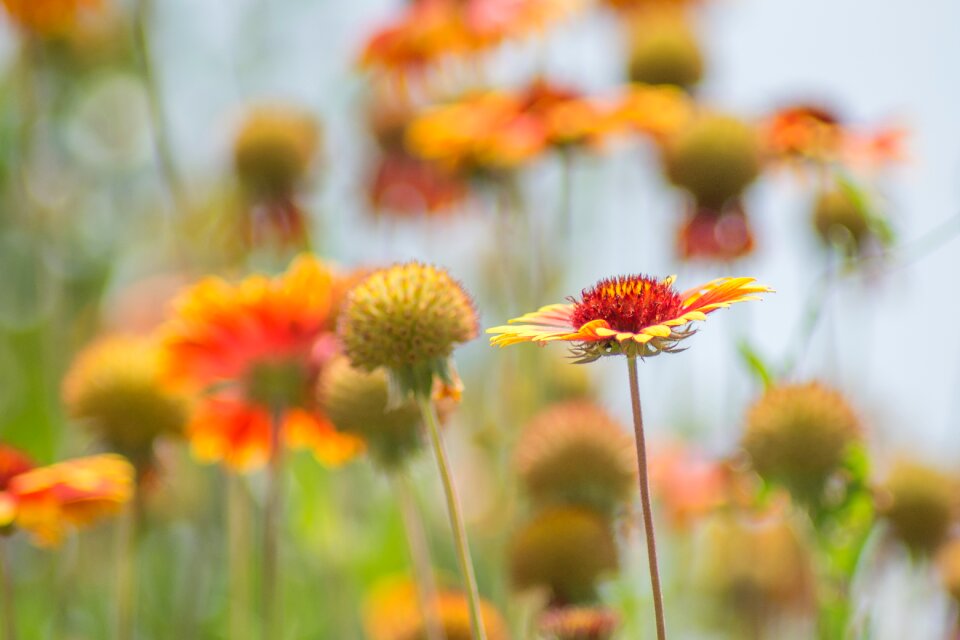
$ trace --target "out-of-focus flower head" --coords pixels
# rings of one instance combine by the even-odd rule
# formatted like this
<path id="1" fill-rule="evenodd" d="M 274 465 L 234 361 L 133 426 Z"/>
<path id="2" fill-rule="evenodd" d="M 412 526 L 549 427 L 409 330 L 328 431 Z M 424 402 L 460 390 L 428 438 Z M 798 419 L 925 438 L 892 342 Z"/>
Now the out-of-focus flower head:
<path id="1" fill-rule="evenodd" d="M 317 153 L 320 142 L 320 127 L 311 115 L 297 108 L 285 105 L 258 106 L 249 111 L 236 133 L 233 148 L 234 166 L 238 179 L 257 198 L 272 199 L 289 197 L 305 177 Z"/>
<path id="2" fill-rule="evenodd" d="M 602 0 L 602 4 L 605 4 L 613 9 L 631 16 L 637 13 L 652 11 L 687 9 L 702 4 L 704 0 Z"/>
<path id="3" fill-rule="evenodd" d="M 469 196 L 468 186 L 458 175 L 435 164 L 412 156 L 403 151 L 383 154 L 378 161 L 372 176 L 369 189 L 369 199 L 376 212 L 398 216 L 410 216 L 423 214 L 434 215 L 448 214 Z"/>
<path id="4" fill-rule="evenodd" d="M 412 153 L 424 159 L 438 163 L 449 170 L 469 175 L 495 175 L 513 170 L 533 160 L 547 148 L 548 131 L 543 121 L 525 110 L 525 104 L 521 96 L 501 91 L 485 91 L 468 95 L 456 101 L 430 107 L 412 120 L 406 132 L 406 144 Z"/>
<path id="5" fill-rule="evenodd" d="M 619 618 L 613 611 L 599 607 L 564 607 L 547 610 L 540 618 L 538 624 L 540 633 L 545 640 L 610 640 L 619 625 Z"/>
<path id="6" fill-rule="evenodd" d="M 750 255 L 754 248 L 754 238 L 748 217 L 738 201 L 734 206 L 728 206 L 719 214 L 712 210 L 693 206 L 693 212 L 682 225 L 678 234 L 678 253 L 683 260 L 706 260 L 722 262 L 729 262 Z"/>
<path id="7" fill-rule="evenodd" d="M 802 503 L 815 504 L 821 499 L 826 484 L 841 469 L 852 446 L 861 440 L 862 434 L 859 420 L 843 396 L 835 390 L 816 382 L 799 384 L 786 384 L 769 388 L 749 409 L 742 444 L 754 468 L 764 479 L 780 483 Z"/>
<path id="8" fill-rule="evenodd" d="M 906 156 L 903 143 L 906 133 L 905 129 L 894 126 L 885 126 L 873 131 L 863 132 L 846 125 L 836 113 L 829 109 L 811 104 L 796 104 L 780 109 L 767 118 L 760 128 L 767 156 L 773 161 L 786 163 L 807 162 L 821 165 L 842 164 L 857 168 L 870 168 L 903 161 Z"/>
<path id="9" fill-rule="evenodd" d="M 4 487 L 0 487 L 0 527 L 14 527 L 28 532 L 35 543 L 41 546 L 54 546 L 59 544 L 70 528 L 88 525 L 121 509 L 133 495 L 134 469 L 123 457 L 111 454 L 69 460 L 48 466 L 25 469 L 7 479 Z M 11 456 L 4 446 L 0 451 L 0 460 Z"/>
<path id="10" fill-rule="evenodd" d="M 810 611 L 813 606 L 815 583 L 811 556 L 804 541 L 781 507 L 777 507 L 766 513 L 757 514 L 719 511 L 704 526 L 698 544 L 696 575 L 698 583 L 741 620 L 756 621 L 760 624 L 785 613 Z"/>
<path id="11" fill-rule="evenodd" d="M 623 427 L 597 405 L 582 401 L 573 401 L 554 405 L 537 414 L 524 428 L 516 447 L 515 465 L 523 486 L 534 501 L 542 505 L 561 503 L 589 506 L 603 512 L 610 512 L 620 507 L 632 497 L 637 479 L 637 466 L 633 451 L 633 440 Z"/>
<path id="12" fill-rule="evenodd" d="M 422 71 L 433 63 L 447 57 L 468 55 L 496 46 L 505 40 L 524 36 L 568 15 L 580 2 L 573 0 L 415 0 L 394 20 L 373 34 L 366 43 L 361 59 L 362 65 L 402 74 Z"/>
<path id="13" fill-rule="evenodd" d="M 701 81 L 704 73 L 704 60 L 698 40 L 685 14 L 673 7 L 644 10 L 632 21 L 628 76 L 631 82 L 652 85 L 671 85 L 689 90 Z"/>
<path id="14" fill-rule="evenodd" d="M 657 142 L 662 144 L 687 127 L 694 116 L 693 104 L 689 96 L 681 89 L 671 86 L 654 86 L 634 84 L 629 86 L 619 100 L 612 116 L 612 127 L 635 131 L 651 137 Z"/>
<path id="15" fill-rule="evenodd" d="M 619 562 L 616 543 L 611 525 L 603 515 L 591 509 L 577 506 L 558 506 L 541 511 L 514 534 L 510 548 L 510 570 L 512 582 L 518 590 L 538 588 L 547 590 L 551 601 L 557 603 L 578 603 L 589 601 L 594 595 L 600 579 L 607 573 L 618 570 Z"/>
<path id="16" fill-rule="evenodd" d="M 173 316 L 163 330 L 166 375 L 173 381 L 208 394 L 195 411 L 187 430 L 196 453 L 206 460 L 222 459 L 232 466 L 246 468 L 262 463 L 269 455 L 270 411 L 285 411 L 284 437 L 289 444 L 310 445 L 321 460 L 336 464 L 358 451 L 358 440 L 336 432 L 313 404 L 313 390 L 322 365 L 331 356 L 336 344 L 329 330 L 336 309 L 336 274 L 326 265 L 312 256 L 301 256 L 282 274 L 275 277 L 252 276 L 234 285 L 218 278 L 205 278 L 182 294 L 175 303 Z"/>
<path id="17" fill-rule="evenodd" d="M 410 262 L 375 271 L 348 292 L 337 331 L 345 352 L 353 366 L 370 372 L 381 367 L 388 369 L 394 391 L 428 394 L 432 392 L 435 377 L 452 386 L 456 381 L 448 362 L 455 347 L 476 337 L 478 329 L 476 310 L 468 294 L 445 270 L 415 262 Z"/>
<path id="18" fill-rule="evenodd" d="M 371 456 L 378 465 L 387 469 L 394 469 L 420 448 L 422 442 L 421 433 L 422 429 L 420 412 L 415 402 L 406 398 L 398 406 L 390 406 L 387 373 L 382 368 L 369 372 L 352 367 L 346 357 L 339 357 L 328 365 L 321 379 L 318 393 L 321 407 L 338 430 L 355 435 L 363 439 Z"/>
<path id="19" fill-rule="evenodd" d="M 953 538 L 943 546 L 936 559 L 937 565 L 942 583 L 944 587 L 956 603 L 960 604 L 960 539 Z"/>
<path id="20" fill-rule="evenodd" d="M 418 605 L 415 585 L 408 579 L 390 579 L 377 584 L 368 597 L 364 607 L 364 619 L 367 636 L 372 640 L 423 640 L 427 638 L 424 618 Z M 438 620 L 446 640 L 472 640 L 467 599 L 463 593 L 455 591 L 440 591 L 431 606 L 435 608 Z M 493 605 L 483 599 L 480 604 L 480 613 L 488 640 L 507 640 L 508 634 L 506 623 Z"/>
<path id="21" fill-rule="evenodd" d="M 587 98 L 574 89 L 552 83 L 544 79 L 537 79 L 520 93 L 522 111 L 535 117 L 541 121 L 548 144 L 559 147 L 596 143 L 605 131 L 604 127 L 609 120 L 608 109 L 597 101 Z"/>
<path id="22" fill-rule="evenodd" d="M 186 397 L 174 389 L 164 380 L 161 364 L 161 350 L 156 340 L 150 337 L 138 337 L 117 335 L 103 338 L 93 343 L 76 357 L 64 380 L 63 391 L 65 405 L 70 415 L 92 431 L 104 444 L 133 460 L 140 470 L 152 460 L 152 449 L 156 439 L 165 436 L 179 436 L 184 429 L 188 410 Z"/>
<path id="23" fill-rule="evenodd" d="M 103 0 L 0 0 L 0 2 L 13 22 L 25 32 L 44 37 L 56 37 L 68 34 L 86 14 L 100 10 L 103 4 Z"/>
<path id="24" fill-rule="evenodd" d="M 837 177 L 831 186 L 824 186 L 816 193 L 812 210 L 812 224 L 824 247 L 835 249 L 849 257 L 859 256 L 888 245 L 893 241 L 894 235 L 885 217 L 877 211 L 869 195 L 857 185 L 850 181 Z"/>
<path id="25" fill-rule="evenodd" d="M 739 197 L 758 178 L 761 167 L 761 149 L 758 134 L 752 126 L 734 117 L 717 114 L 704 114 L 690 123 L 667 142 L 664 155 L 664 166 L 666 174 L 673 184 L 687 191 L 698 205 L 719 211 L 731 200 Z"/>
<path id="26" fill-rule="evenodd" d="M 674 277 L 659 279 L 641 275 L 629 275 L 600 280 L 593 288 L 583 290 L 580 299 L 568 304 L 554 304 L 512 320 L 509 324 L 488 329 L 492 345 L 503 347 L 524 342 L 543 344 L 556 341 L 570 342 L 572 351 L 581 363 L 591 362 L 605 356 L 649 357 L 680 350 L 679 343 L 693 334 L 692 322 L 705 320 L 707 314 L 735 303 L 759 299 L 758 294 L 773 291 L 768 287 L 755 284 L 754 278 L 721 278 L 680 293 L 673 288 Z"/>
<path id="27" fill-rule="evenodd" d="M 673 443 L 656 449 L 657 453 L 650 460 L 650 479 L 654 495 L 674 528 L 681 530 L 689 529 L 696 521 L 721 507 L 749 502 L 750 489 L 747 482 L 729 462 L 711 459 L 704 453 L 683 444 Z"/>
<path id="28" fill-rule="evenodd" d="M 951 526 L 956 522 L 960 503 L 957 497 L 960 480 L 928 465 L 904 459 L 896 463 L 883 483 L 878 489 L 877 503 L 878 511 L 890 527 L 892 534 L 912 553 L 918 555 L 929 555 L 935 552 L 947 539 Z"/>

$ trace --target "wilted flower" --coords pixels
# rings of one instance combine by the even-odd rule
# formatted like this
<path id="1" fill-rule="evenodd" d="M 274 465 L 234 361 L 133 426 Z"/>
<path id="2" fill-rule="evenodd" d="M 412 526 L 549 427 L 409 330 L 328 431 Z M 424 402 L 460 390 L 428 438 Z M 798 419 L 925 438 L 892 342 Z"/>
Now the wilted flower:
<path id="1" fill-rule="evenodd" d="M 491 345 L 505 346 L 523 342 L 546 343 L 556 341 L 574 342 L 573 350 L 582 362 L 590 362 L 603 356 L 620 355 L 647 357 L 677 350 L 680 341 L 694 334 L 691 322 L 706 320 L 706 314 L 738 302 L 758 299 L 756 294 L 772 291 L 768 287 L 754 284 L 754 278 L 721 278 L 681 293 L 673 290 L 674 277 L 658 280 L 641 274 L 601 280 L 593 288 L 584 290 L 580 300 L 569 304 L 550 305 L 510 321 L 516 323 L 487 329 L 487 333 L 498 334 L 491 338 Z"/>
<path id="2" fill-rule="evenodd" d="M 387 368 L 406 389 L 428 393 L 432 390 L 434 373 L 447 382 L 452 381 L 448 360 L 455 347 L 477 336 L 477 317 L 473 302 L 463 289 L 445 270 L 414 262 L 410 262 L 375 271 L 348 292 L 337 330 L 345 353 L 355 367 L 369 371 L 382 367 Z"/>
<path id="3" fill-rule="evenodd" d="M 878 511 L 889 525 L 894 536 L 914 554 L 928 555 L 936 551 L 946 540 L 951 526 L 956 520 L 958 509 L 957 489 L 960 485 L 958 479 L 927 465 L 907 460 L 900 460 L 893 468 L 885 481 L 878 489 Z"/>
<path id="4" fill-rule="evenodd" d="M 131 458 L 138 465 L 149 464 L 154 442 L 158 437 L 182 434 L 187 418 L 187 403 L 184 395 L 175 391 L 163 380 L 159 345 L 151 338 L 124 336 L 111 336 L 93 343 L 76 357 L 64 381 L 63 392 L 65 405 L 71 416 L 84 424 L 108 446 Z"/>
<path id="5" fill-rule="evenodd" d="M 447 213 L 468 197 L 468 185 L 455 173 L 445 170 L 438 165 L 412 156 L 405 152 L 388 152 L 380 157 L 372 176 L 369 188 L 370 203 L 378 213 L 386 213 L 398 216 L 409 216 L 423 214 L 434 215 Z"/>
<path id="6" fill-rule="evenodd" d="M 619 625 L 618 615 L 608 609 L 597 607 L 564 607 L 551 609 L 544 613 L 541 617 L 538 624 L 540 633 L 544 640 L 610 640 Z"/>
<path id="7" fill-rule="evenodd" d="M 863 201 L 850 189 L 840 185 L 827 190 L 823 190 L 816 194 L 812 214 L 813 225 L 821 241 L 827 246 L 840 246 L 850 254 L 858 254 L 872 234 L 870 215 Z"/>
<path id="8" fill-rule="evenodd" d="M 683 224 L 678 235 L 678 248 L 680 257 L 686 260 L 706 260 L 729 262 L 743 257 L 752 253 L 754 246 L 754 238 L 747 215 L 741 206 L 733 206 L 719 213 L 710 209 L 694 207 L 694 211 Z"/>
<path id="9" fill-rule="evenodd" d="M 758 177 L 761 167 L 761 150 L 758 136 L 753 127 L 731 116 L 711 114 L 701 116 L 667 142 L 664 157 L 666 174 L 672 183 L 690 193 L 697 204 L 719 211 L 731 200 L 740 196 L 749 185 Z"/>
<path id="10" fill-rule="evenodd" d="M 102 0 L 0 0 L 13 22 L 25 31 L 43 36 L 51 37 L 64 35 L 73 29 L 84 13 L 90 12 L 100 9 Z"/>
<path id="11" fill-rule="evenodd" d="M 174 314 L 164 331 L 167 375 L 174 381 L 209 394 L 198 404 L 187 430 L 197 455 L 209 460 L 223 459 L 233 466 L 250 467 L 260 463 L 269 456 L 270 411 L 283 410 L 283 438 L 290 444 L 309 445 L 321 459 L 335 464 L 358 452 L 359 441 L 336 431 L 314 406 L 313 391 L 322 362 L 334 345 L 328 329 L 335 311 L 336 275 L 317 259 L 305 256 L 294 261 L 286 272 L 274 278 L 253 276 L 235 285 L 216 278 L 204 279 L 185 292 L 175 304 Z"/>
<path id="12" fill-rule="evenodd" d="M 134 468 L 119 455 L 106 454 L 96 456 L 75 459 L 43 467 L 36 467 L 22 470 L 24 460 L 18 460 L 21 471 L 7 478 L 0 490 L 0 528 L 12 526 L 30 533 L 34 542 L 41 546 L 58 546 L 70 527 L 82 527 L 119 510 L 133 495 Z M 0 451 L 0 459 L 10 461 L 12 454 L 5 446 Z"/>
<path id="13" fill-rule="evenodd" d="M 619 563 L 616 543 L 611 526 L 604 516 L 590 509 L 576 506 L 558 506 L 541 511 L 514 534 L 510 548 L 510 571 L 513 584 L 517 589 L 546 588 L 554 602 L 575 603 L 586 601 L 593 597 L 599 581 L 606 573 L 617 570 Z"/>
<path id="14" fill-rule="evenodd" d="M 425 622 L 418 606 L 414 584 L 407 580 L 392 580 L 377 586 L 368 598 L 364 610 L 365 625 L 370 640 L 428 640 Z M 473 640 L 470 623 L 467 599 L 464 594 L 454 591 L 441 591 L 432 605 L 435 609 L 440 626 L 446 640 Z M 495 607 L 484 600 L 481 604 L 481 613 L 488 640 L 507 640 L 508 635 L 506 624 Z"/>
<path id="15" fill-rule="evenodd" d="M 606 512 L 624 504 L 635 492 L 637 468 L 631 436 L 603 410 L 591 403 L 575 401 L 555 405 L 536 415 L 524 429 L 516 447 L 516 466 L 521 482 L 531 497 L 540 504 L 563 503 L 581 504 Z"/>
<path id="16" fill-rule="evenodd" d="M 704 71 L 704 60 L 697 38 L 682 12 L 669 9 L 646 11 L 636 20 L 631 35 L 628 74 L 631 82 L 653 85 L 672 85 L 686 89 L 690 89 L 701 81 Z"/>
<path id="17" fill-rule="evenodd" d="M 817 502 L 821 497 L 826 483 L 841 467 L 851 446 L 861 438 L 861 424 L 841 393 L 815 382 L 801 384 L 790 384 L 772 387 L 748 410 L 742 444 L 750 459 L 754 468 L 763 478 L 781 483 L 803 502 Z"/>

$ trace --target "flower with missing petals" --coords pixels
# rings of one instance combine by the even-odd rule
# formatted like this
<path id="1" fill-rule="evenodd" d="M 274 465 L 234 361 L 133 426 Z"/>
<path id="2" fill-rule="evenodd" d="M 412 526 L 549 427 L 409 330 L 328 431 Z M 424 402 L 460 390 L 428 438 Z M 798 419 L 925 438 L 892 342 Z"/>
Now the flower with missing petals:
<path id="1" fill-rule="evenodd" d="M 390 372 L 392 379 L 402 390 L 428 394 L 432 391 L 435 375 L 445 382 L 452 384 L 455 380 L 448 361 L 455 347 L 477 336 L 477 315 L 472 301 L 466 292 L 445 270 L 415 262 L 410 262 L 375 271 L 348 292 L 338 326 L 338 334 L 345 353 L 354 367 L 368 371 L 383 367 Z"/>
<path id="2" fill-rule="evenodd" d="M 880 489 L 878 499 L 878 511 L 891 528 L 893 535 L 913 553 L 918 555 L 931 554 L 947 539 L 951 526 L 956 522 L 960 503 L 957 498 L 957 490 L 960 484 L 957 479 L 933 467 L 907 460 L 902 460 L 897 463 Z"/>
<path id="3" fill-rule="evenodd" d="M 133 495 L 134 469 L 122 456 L 110 454 L 74 459 L 44 467 L 38 467 L 23 471 L 8 479 L 5 488 L 0 489 L 0 527 L 14 526 L 30 533 L 34 542 L 40 546 L 57 546 L 71 527 L 82 527 L 119 510 Z"/>
<path id="4" fill-rule="evenodd" d="M 601 408 L 584 401 L 574 401 L 555 405 L 538 414 L 524 429 L 516 448 L 516 463 L 518 475 L 527 492 L 540 504 L 566 503 L 581 504 L 606 512 L 616 509 L 633 496 L 636 484 L 637 466 L 634 456 L 632 437 Z"/>
<path id="5" fill-rule="evenodd" d="M 662 280 L 642 275 L 630 275 L 606 279 L 583 291 L 580 300 L 572 299 L 572 303 L 550 305 L 510 321 L 511 324 L 491 328 L 486 331 L 494 335 L 490 343 L 501 347 L 523 342 L 543 344 L 556 341 L 571 342 L 578 362 L 592 362 L 604 356 L 619 355 L 646 357 L 679 350 L 679 343 L 693 334 L 692 322 L 705 320 L 707 314 L 738 302 L 758 299 L 757 294 L 773 291 L 768 287 L 756 284 L 753 278 L 720 278 L 681 293 L 673 289 L 673 276 Z"/>

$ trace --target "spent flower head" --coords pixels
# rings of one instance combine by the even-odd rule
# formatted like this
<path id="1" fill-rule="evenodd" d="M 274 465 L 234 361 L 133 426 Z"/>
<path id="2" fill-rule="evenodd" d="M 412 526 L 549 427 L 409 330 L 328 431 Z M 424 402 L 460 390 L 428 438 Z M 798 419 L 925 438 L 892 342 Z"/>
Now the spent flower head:
<path id="1" fill-rule="evenodd" d="M 599 607 L 562 607 L 550 609 L 541 615 L 538 624 L 539 630 L 544 640 L 610 640 L 619 626 L 619 618 L 612 610 Z"/>
<path id="2" fill-rule="evenodd" d="M 929 555 L 936 551 L 947 539 L 951 526 L 956 522 L 960 503 L 957 497 L 957 491 L 960 486 L 958 479 L 931 466 L 910 460 L 902 459 L 897 462 L 878 491 L 878 510 L 881 516 L 888 524 L 893 535 L 914 555 Z"/>
<path id="3" fill-rule="evenodd" d="M 410 262 L 375 271 L 355 286 L 347 293 L 338 327 L 338 333 L 345 353 L 354 367 L 370 372 L 381 367 L 388 369 L 396 391 L 426 395 L 432 391 L 435 376 L 452 384 L 453 376 L 448 362 L 455 347 L 476 337 L 478 322 L 473 302 L 463 288 L 445 270 L 416 262 Z"/>

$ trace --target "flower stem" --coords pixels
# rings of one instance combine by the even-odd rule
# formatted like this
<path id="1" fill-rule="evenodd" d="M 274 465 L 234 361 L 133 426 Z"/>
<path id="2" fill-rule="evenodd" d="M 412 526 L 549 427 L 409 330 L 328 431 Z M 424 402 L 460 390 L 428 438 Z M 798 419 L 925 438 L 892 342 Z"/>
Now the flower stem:
<path id="1" fill-rule="evenodd" d="M 408 477 L 401 470 L 391 473 L 391 481 L 400 509 L 414 572 L 417 599 L 425 624 L 427 640 L 444 640 L 444 634 L 437 615 L 436 602 L 436 588 L 429 553 L 428 544 L 419 514 L 414 501 Z"/>
<path id="2" fill-rule="evenodd" d="M 270 438 L 270 456 L 268 466 L 267 492 L 265 503 L 261 586 L 262 622 L 262 637 L 266 640 L 271 640 L 282 637 L 278 607 L 279 599 L 278 560 L 280 519 L 282 511 L 283 457 L 283 450 L 280 436 L 285 412 L 282 408 L 274 408 L 271 413 Z"/>
<path id="3" fill-rule="evenodd" d="M 441 436 L 439 422 L 431 399 L 425 394 L 417 394 L 418 405 L 429 433 L 445 495 L 448 515 L 453 532 L 457 555 L 468 600 L 473 640 L 487 640 L 480 614 L 480 600 L 469 549 L 462 513 L 451 474 L 444 445 Z"/>
<path id="4" fill-rule="evenodd" d="M 658 640 L 666 640 L 662 592 L 660 582 L 650 495 L 645 439 L 639 389 L 636 355 L 627 358 L 638 463 L 639 484 L 651 582 L 653 594 Z"/>
<path id="5" fill-rule="evenodd" d="M 8 553 L 8 537 L 0 536 L 0 598 L 2 602 L 3 632 L 3 640 L 16 640 L 17 636 L 15 617 L 16 612 L 14 586 L 11 566 Z"/>
<path id="6" fill-rule="evenodd" d="M 137 566 L 138 533 L 141 510 L 141 488 L 138 482 L 132 500 L 118 522 L 117 558 L 116 597 L 116 639 L 121 640 L 131 640 L 135 635 L 136 601 L 138 591 Z"/>
<path id="7" fill-rule="evenodd" d="M 249 635 L 249 623 L 247 613 L 249 609 L 250 579 L 248 557 L 250 543 L 248 535 L 249 515 L 247 498 L 242 475 L 231 474 L 227 477 L 228 491 L 228 529 L 229 599 L 229 622 L 230 638 L 237 640 L 245 640 Z"/>

